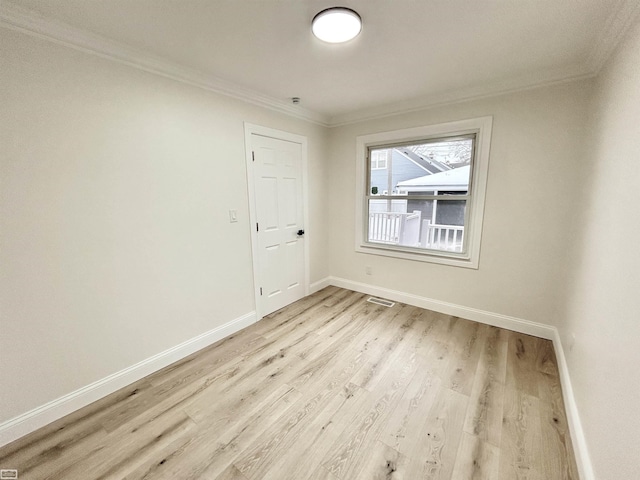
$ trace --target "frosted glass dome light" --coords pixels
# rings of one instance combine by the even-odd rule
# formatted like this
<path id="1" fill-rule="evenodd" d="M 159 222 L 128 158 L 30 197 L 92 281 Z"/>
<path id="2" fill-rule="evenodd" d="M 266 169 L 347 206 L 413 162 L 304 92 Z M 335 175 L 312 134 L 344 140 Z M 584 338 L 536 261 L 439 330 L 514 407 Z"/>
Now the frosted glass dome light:
<path id="1" fill-rule="evenodd" d="M 361 18 L 356 11 L 343 7 L 333 7 L 320 12 L 313 18 L 312 25 L 312 31 L 315 36 L 321 40 L 330 43 L 341 43 L 346 42 L 354 38 L 361 32 L 362 26 Z"/>

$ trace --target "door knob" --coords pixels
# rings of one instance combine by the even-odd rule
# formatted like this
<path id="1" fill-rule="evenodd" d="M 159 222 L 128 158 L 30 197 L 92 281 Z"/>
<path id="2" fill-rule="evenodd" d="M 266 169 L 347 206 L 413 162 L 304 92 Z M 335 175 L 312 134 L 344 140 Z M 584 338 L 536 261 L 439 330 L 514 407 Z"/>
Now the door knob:
<path id="1" fill-rule="evenodd" d="M 299 231 L 298 229 L 297 235 L 299 236 L 303 236 L 305 232 L 303 231 L 305 230 L 300 229 Z"/>

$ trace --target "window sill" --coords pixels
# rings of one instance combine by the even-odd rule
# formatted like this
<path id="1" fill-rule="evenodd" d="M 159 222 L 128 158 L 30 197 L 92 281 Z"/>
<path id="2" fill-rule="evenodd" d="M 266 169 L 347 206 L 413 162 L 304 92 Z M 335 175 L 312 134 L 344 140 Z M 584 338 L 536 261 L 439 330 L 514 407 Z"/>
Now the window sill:
<path id="1" fill-rule="evenodd" d="M 384 256 L 408 260 L 446 265 L 472 269 L 479 269 L 479 259 L 473 259 L 464 254 L 458 254 L 447 252 L 440 252 L 433 250 L 421 251 L 419 252 L 414 249 L 409 248 L 405 249 L 395 246 L 391 247 L 383 245 L 373 244 L 366 243 L 356 246 L 356 251 L 360 253 Z"/>

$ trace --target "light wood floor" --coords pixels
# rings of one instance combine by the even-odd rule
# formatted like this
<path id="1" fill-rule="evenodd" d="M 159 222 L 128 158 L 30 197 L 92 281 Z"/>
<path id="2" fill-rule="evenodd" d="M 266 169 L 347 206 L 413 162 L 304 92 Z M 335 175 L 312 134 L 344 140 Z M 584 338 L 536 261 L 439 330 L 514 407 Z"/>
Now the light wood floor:
<path id="1" fill-rule="evenodd" d="M 0 449 L 0 468 L 18 468 L 19 479 L 168 479 L 273 480 L 472 479 L 529 480 L 578 479 L 552 344 L 545 340 L 401 304 L 388 308 L 366 303 L 367 296 L 332 286 L 273 314 L 258 323 L 18 441 Z"/>

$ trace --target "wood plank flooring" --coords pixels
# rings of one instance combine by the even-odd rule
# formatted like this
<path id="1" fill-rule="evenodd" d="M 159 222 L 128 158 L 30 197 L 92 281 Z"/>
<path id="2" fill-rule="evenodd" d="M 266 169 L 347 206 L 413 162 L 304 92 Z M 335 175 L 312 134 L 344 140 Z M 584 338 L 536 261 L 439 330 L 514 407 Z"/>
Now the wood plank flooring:
<path id="1" fill-rule="evenodd" d="M 365 480 L 380 479 L 531 480 L 578 479 L 553 348 L 549 341 L 401 304 L 388 308 L 365 302 L 369 296 L 334 287 L 330 287 L 272 314 L 256 324 L 99 401 L 0 449 L 0 468 L 18 469 L 19 479 L 72 479 Z"/>

